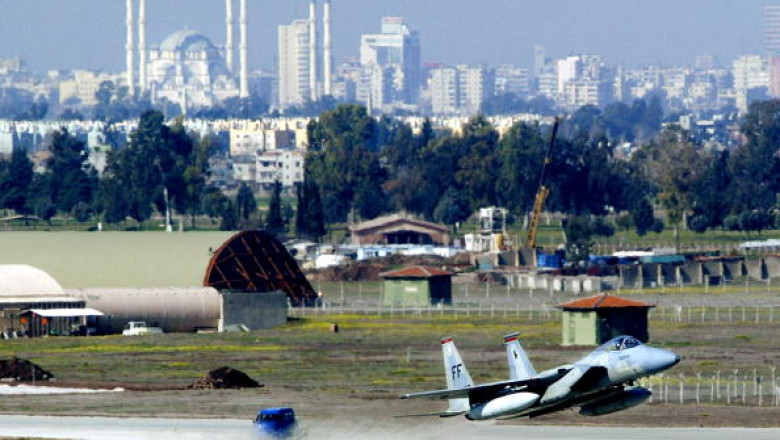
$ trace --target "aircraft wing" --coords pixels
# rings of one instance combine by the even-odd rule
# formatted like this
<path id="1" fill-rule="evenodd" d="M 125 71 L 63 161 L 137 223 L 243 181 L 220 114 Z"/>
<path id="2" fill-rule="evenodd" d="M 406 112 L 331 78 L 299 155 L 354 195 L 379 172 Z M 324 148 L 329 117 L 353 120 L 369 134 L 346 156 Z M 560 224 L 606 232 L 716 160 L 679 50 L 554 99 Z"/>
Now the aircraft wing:
<path id="1" fill-rule="evenodd" d="M 422 398 L 434 400 L 441 400 L 463 398 L 471 398 L 471 400 L 482 400 L 480 399 L 474 399 L 484 396 L 492 396 L 506 390 L 515 391 L 519 391 L 531 387 L 546 386 L 563 376 L 571 369 L 569 368 L 563 368 L 542 373 L 538 376 L 523 380 L 516 380 L 502 381 L 482 384 L 460 389 L 447 389 L 406 394 L 401 396 L 400 399 Z"/>

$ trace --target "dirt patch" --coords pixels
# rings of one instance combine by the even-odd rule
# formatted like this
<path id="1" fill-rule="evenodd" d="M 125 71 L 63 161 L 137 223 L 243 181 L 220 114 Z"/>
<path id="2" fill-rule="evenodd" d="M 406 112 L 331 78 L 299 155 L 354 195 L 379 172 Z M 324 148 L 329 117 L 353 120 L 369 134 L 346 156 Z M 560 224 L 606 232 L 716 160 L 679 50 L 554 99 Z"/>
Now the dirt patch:
<path id="1" fill-rule="evenodd" d="M 47 381 L 54 378 L 53 374 L 43 369 L 37 365 L 27 360 L 14 357 L 10 359 L 0 359 L 0 379 L 7 381 L 24 382 L 43 381 Z"/>
<path id="2" fill-rule="evenodd" d="M 188 386 L 189 389 L 230 389 L 253 388 L 261 388 L 263 385 L 254 380 L 244 373 L 238 370 L 226 366 L 211 371 L 203 378 Z"/>
<path id="3" fill-rule="evenodd" d="M 334 281 L 372 281 L 379 280 L 379 273 L 406 266 L 419 265 L 441 267 L 453 264 L 448 260 L 434 255 L 416 256 L 393 255 L 385 258 L 368 260 L 359 262 L 355 261 L 344 265 L 312 271 L 306 273 L 307 278 L 311 281 L 333 282 Z"/>

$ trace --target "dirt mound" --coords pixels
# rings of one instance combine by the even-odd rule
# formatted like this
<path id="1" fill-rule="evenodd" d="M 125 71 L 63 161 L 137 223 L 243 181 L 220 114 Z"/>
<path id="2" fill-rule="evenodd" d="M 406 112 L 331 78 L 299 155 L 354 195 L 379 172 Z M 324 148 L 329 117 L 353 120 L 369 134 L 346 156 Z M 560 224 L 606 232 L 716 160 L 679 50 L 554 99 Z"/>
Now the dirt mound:
<path id="1" fill-rule="evenodd" d="M 352 262 L 339 266 L 322 269 L 307 273 L 307 278 L 311 281 L 369 281 L 378 280 L 380 273 L 401 267 L 415 265 L 433 266 L 438 267 L 447 263 L 447 260 L 437 256 L 432 255 L 418 256 L 406 256 L 397 254 L 391 256 L 357 262 Z"/>
<path id="2" fill-rule="evenodd" d="M 54 378 L 53 374 L 43 369 L 30 361 L 14 357 L 10 359 L 0 359 L 0 379 L 9 380 L 20 382 L 44 381 L 49 380 Z"/>
<path id="3" fill-rule="evenodd" d="M 238 370 L 226 366 L 211 371 L 203 378 L 188 386 L 189 389 L 229 389 L 252 388 L 258 388 L 264 386 L 254 380 L 244 373 Z"/>

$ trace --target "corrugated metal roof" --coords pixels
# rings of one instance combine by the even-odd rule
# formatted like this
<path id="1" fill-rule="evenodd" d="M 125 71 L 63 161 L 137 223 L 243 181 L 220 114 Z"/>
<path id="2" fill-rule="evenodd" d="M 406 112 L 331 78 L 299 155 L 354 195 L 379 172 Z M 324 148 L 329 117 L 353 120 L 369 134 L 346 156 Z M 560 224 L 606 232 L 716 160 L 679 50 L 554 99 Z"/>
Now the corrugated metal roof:
<path id="1" fill-rule="evenodd" d="M 613 308 L 643 307 L 647 308 L 654 307 L 654 305 L 638 301 L 635 301 L 606 294 L 603 294 L 585 298 L 557 305 L 556 307 L 564 309 L 590 309 Z"/>
<path id="2" fill-rule="evenodd" d="M 447 276 L 452 275 L 452 273 L 428 266 L 411 266 L 396 270 L 380 273 L 379 276 L 383 278 L 429 278 L 437 276 Z"/>
<path id="3" fill-rule="evenodd" d="M 44 271 L 29 265 L 12 264 L 8 265 L 0 265 L 0 298 L 11 297 L 40 296 L 51 296 L 62 297 L 66 296 L 64 290 L 56 280 Z"/>
<path id="4" fill-rule="evenodd" d="M 380 217 L 357 224 L 350 227 L 350 231 L 356 232 L 388 225 L 397 222 L 405 222 L 415 224 L 419 226 L 444 232 L 449 232 L 449 228 L 443 224 L 433 223 L 408 217 L 400 214 L 394 214 L 386 216 Z"/>

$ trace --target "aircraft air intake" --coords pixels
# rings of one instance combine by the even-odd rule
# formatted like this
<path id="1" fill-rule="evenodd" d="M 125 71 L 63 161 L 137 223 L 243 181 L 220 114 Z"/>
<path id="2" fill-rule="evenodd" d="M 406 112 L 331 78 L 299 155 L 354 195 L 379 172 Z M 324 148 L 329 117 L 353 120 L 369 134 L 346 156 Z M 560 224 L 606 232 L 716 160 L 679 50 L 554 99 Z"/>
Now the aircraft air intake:
<path id="1" fill-rule="evenodd" d="M 635 387 L 626 390 L 616 396 L 612 396 L 581 407 L 579 414 L 585 416 L 598 416 L 628 409 L 641 404 L 647 400 L 653 394 L 650 390 L 640 387 Z"/>

